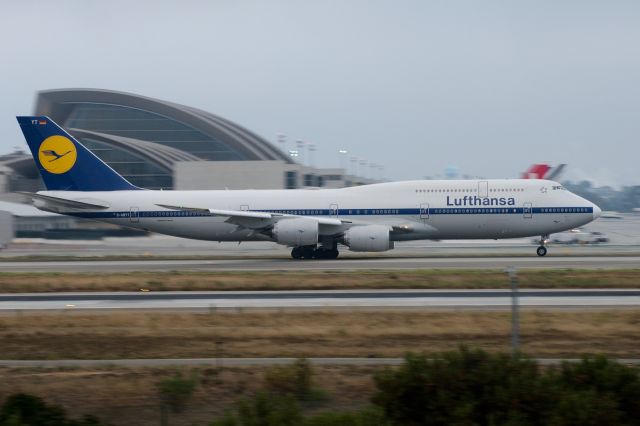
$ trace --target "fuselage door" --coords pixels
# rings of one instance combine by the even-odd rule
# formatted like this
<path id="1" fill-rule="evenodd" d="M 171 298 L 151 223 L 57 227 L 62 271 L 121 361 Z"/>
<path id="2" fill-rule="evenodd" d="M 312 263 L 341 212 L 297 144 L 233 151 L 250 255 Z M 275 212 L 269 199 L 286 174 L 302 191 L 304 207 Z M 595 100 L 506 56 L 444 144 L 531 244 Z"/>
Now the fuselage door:
<path id="1" fill-rule="evenodd" d="M 138 223 L 139 221 L 139 208 L 137 207 L 131 207 L 130 210 L 130 222 L 133 223 Z"/>
<path id="2" fill-rule="evenodd" d="M 338 217 L 339 211 L 338 204 L 334 204 L 336 203 L 330 205 L 330 216 L 333 217 Z"/>
<path id="3" fill-rule="evenodd" d="M 526 219 L 531 219 L 532 217 L 533 210 L 532 207 L 532 203 L 528 202 L 523 204 L 523 217 Z"/>
<path id="4" fill-rule="evenodd" d="M 427 203 L 421 203 L 420 206 L 419 213 L 420 219 L 425 220 L 429 219 L 429 204 Z"/>
<path id="5" fill-rule="evenodd" d="M 478 197 L 483 198 L 489 197 L 488 196 L 488 181 L 479 181 L 478 184 Z"/>

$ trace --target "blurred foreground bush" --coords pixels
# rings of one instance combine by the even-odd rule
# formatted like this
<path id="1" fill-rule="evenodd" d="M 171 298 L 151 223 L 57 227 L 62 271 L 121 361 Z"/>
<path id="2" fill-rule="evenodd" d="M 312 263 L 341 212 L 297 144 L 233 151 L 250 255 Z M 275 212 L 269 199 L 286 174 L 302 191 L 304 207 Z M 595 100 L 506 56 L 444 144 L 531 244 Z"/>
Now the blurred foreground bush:
<path id="1" fill-rule="evenodd" d="M 302 400 L 311 391 L 312 373 L 312 369 L 310 363 L 307 359 L 297 359 L 293 365 L 276 366 L 269 368 L 265 374 L 265 379 L 267 390 L 271 392 L 280 393 L 290 395 Z"/>
<path id="2" fill-rule="evenodd" d="M 194 378 L 185 378 L 180 374 L 175 377 L 164 379 L 158 383 L 158 389 L 163 406 L 169 407 L 175 413 L 179 413 L 183 411 L 187 403 L 192 396 L 197 385 L 197 380 Z"/>
<path id="3" fill-rule="evenodd" d="M 8 397 L 0 410 L 0 426 L 101 426 L 100 420 L 92 416 L 86 416 L 81 420 L 72 420 L 68 419 L 63 408 L 56 405 L 47 405 L 41 398 L 27 394 L 19 393 Z"/>
<path id="4" fill-rule="evenodd" d="M 293 365 L 274 366 L 269 368 L 265 374 L 266 392 L 273 394 L 278 394 L 288 396 L 294 398 L 299 401 L 312 402 L 318 402 L 326 399 L 326 395 L 324 391 L 313 386 L 312 380 L 313 372 L 310 362 L 306 359 L 297 359 Z"/>
<path id="5" fill-rule="evenodd" d="M 267 390 L 248 400 L 243 400 L 221 420 L 214 422 L 213 426 L 270 426 L 274 425 L 305 426 L 357 426 L 478 425 L 485 426 L 502 425 L 561 426 L 568 425 L 640 425 L 640 379 L 638 370 L 601 357 L 588 357 L 576 363 L 566 362 L 554 367 L 540 367 L 533 359 L 493 353 L 464 348 L 429 358 L 423 355 L 408 354 L 400 367 L 385 369 L 374 376 L 376 388 L 372 401 L 373 406 L 350 412 L 325 411 L 305 417 L 298 402 L 300 397 L 311 389 L 312 370 L 307 361 L 271 370 L 267 377 Z"/>
<path id="6" fill-rule="evenodd" d="M 213 423 L 212 426 L 293 426 L 301 425 L 303 420 L 302 414 L 299 406 L 292 397 L 273 395 L 265 392 L 261 392 L 251 399 L 243 399 L 238 402 L 234 411 L 226 413 L 223 418 Z"/>
<path id="7" fill-rule="evenodd" d="M 317 399 L 310 401 L 309 396 L 321 391 L 314 388 L 312 367 L 307 360 L 300 360 L 292 365 L 268 369 L 263 390 L 252 397 L 242 399 L 220 419 L 213 422 L 212 426 L 406 426 L 429 425 L 532 426 L 607 425 L 640 426 L 640 375 L 638 370 L 601 357 L 587 357 L 578 362 L 549 367 L 540 367 L 534 360 L 501 354 L 492 354 L 479 350 L 462 348 L 432 357 L 409 354 L 402 365 L 381 370 L 374 376 L 375 390 L 369 407 L 350 411 L 323 410 L 322 403 Z M 0 408 L 0 426 L 101 426 L 94 416 L 71 421 L 61 407 L 47 404 L 37 396 L 16 394 L 9 397 Z M 196 378 L 177 377 L 160 381 L 159 390 L 165 406 L 177 411 L 188 410 L 188 401 L 193 395 L 197 382 Z"/>
<path id="8" fill-rule="evenodd" d="M 564 362 L 560 367 L 541 368 L 534 361 L 524 358 L 515 358 L 502 354 L 490 354 L 483 351 L 462 348 L 430 359 L 424 356 L 408 355 L 403 365 L 396 369 L 387 369 L 375 376 L 377 391 L 372 399 L 373 403 L 382 408 L 386 418 L 394 425 L 447 425 L 454 424 L 499 425 L 640 425 L 640 378 L 637 370 L 602 357 L 585 358 L 577 363 Z"/>

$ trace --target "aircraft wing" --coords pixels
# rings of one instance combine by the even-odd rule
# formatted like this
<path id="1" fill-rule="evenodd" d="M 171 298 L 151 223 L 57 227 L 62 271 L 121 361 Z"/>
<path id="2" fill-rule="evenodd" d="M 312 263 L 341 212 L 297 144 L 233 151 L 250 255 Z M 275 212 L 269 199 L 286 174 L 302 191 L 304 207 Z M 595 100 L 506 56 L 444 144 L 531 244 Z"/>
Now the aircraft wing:
<path id="1" fill-rule="evenodd" d="M 334 227 L 342 226 L 346 224 L 351 224 L 351 222 L 335 218 L 305 216 L 277 213 L 251 211 L 237 210 L 213 209 L 156 204 L 160 207 L 175 210 L 191 211 L 210 214 L 212 216 L 227 217 L 226 222 L 252 229 L 266 229 L 272 227 L 276 222 L 290 218 L 310 218 L 318 221 L 319 225 Z"/>

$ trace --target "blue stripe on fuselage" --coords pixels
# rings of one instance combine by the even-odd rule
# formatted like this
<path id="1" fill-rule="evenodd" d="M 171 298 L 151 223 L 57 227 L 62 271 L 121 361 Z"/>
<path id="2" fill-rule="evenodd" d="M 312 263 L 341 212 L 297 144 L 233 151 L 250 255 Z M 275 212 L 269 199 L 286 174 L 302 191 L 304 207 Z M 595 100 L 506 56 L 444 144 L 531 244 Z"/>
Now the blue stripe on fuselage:
<path id="1" fill-rule="evenodd" d="M 529 209 L 521 207 L 462 207 L 458 208 L 437 208 L 421 209 L 417 208 L 365 209 L 338 209 L 337 216 L 387 216 L 410 215 L 466 215 L 489 214 L 515 214 L 523 215 Z M 183 217 L 206 217 L 211 215 L 207 213 L 190 211 L 168 210 L 160 211 L 143 211 L 135 212 L 136 216 L 142 218 Z M 304 216 L 336 216 L 336 211 L 329 209 L 280 209 L 276 210 L 249 210 L 254 212 L 277 213 Z M 582 214 L 593 213 L 593 207 L 536 207 L 531 209 L 531 214 Z M 120 211 L 118 212 L 76 212 L 62 213 L 73 216 L 92 219 L 121 218 L 128 218 L 132 215 L 130 211 Z"/>

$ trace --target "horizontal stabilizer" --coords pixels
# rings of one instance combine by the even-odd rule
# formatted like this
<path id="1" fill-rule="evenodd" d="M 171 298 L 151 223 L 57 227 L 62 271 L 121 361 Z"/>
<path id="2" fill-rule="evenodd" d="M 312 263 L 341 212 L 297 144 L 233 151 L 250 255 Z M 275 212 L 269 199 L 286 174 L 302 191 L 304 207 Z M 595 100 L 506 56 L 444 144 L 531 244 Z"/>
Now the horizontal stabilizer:
<path id="1" fill-rule="evenodd" d="M 77 200 L 73 200 L 50 196 L 35 193 L 23 192 L 18 193 L 31 197 L 34 200 L 44 201 L 48 205 L 55 207 L 69 208 L 85 210 L 101 210 L 108 209 L 110 206 L 105 203 L 100 205 L 98 200 L 90 200 L 91 202 Z"/>

